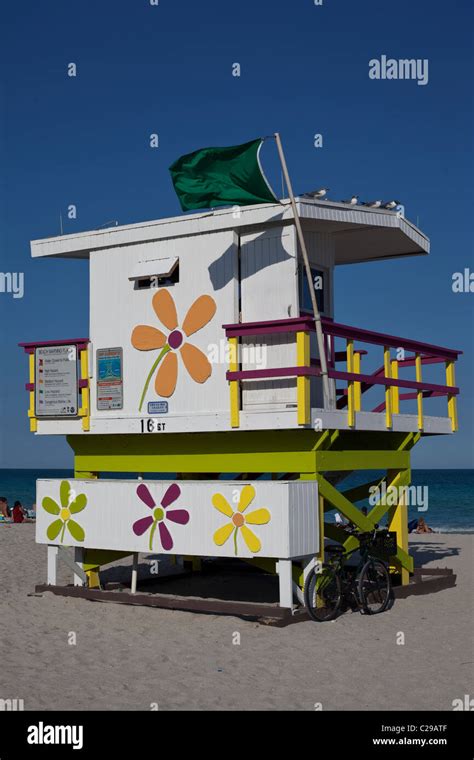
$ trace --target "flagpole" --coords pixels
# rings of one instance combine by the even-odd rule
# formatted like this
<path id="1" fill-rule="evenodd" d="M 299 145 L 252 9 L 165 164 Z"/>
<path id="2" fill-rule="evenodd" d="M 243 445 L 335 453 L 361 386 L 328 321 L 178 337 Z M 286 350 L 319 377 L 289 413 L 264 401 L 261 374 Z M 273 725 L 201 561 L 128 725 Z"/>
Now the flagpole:
<path id="1" fill-rule="evenodd" d="M 323 387 L 324 407 L 329 409 L 329 404 L 330 396 L 326 354 L 325 350 L 320 311 L 319 312 L 309 259 L 300 220 L 283 149 L 279 133 L 277 131 L 274 135 L 282 167 L 283 174 L 288 191 L 293 211 L 295 225 L 305 267 L 314 316 L 317 342 L 319 354 Z"/>

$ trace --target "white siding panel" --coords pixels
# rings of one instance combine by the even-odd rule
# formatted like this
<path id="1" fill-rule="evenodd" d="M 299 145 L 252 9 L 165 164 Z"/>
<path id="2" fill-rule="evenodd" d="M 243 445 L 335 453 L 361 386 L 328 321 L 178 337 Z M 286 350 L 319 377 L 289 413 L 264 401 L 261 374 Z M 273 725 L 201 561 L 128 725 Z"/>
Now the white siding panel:
<path id="1" fill-rule="evenodd" d="M 323 315 L 334 318 L 334 282 L 335 248 L 334 237 L 332 233 L 317 232 L 304 230 L 304 236 L 311 267 L 321 268 L 324 274 L 325 285 L 324 292 L 325 306 Z M 322 381 L 318 378 L 313 377 L 310 382 L 311 406 L 317 408 L 322 408 L 323 404 Z M 312 359 L 319 359 L 319 353 L 317 343 L 316 334 L 312 333 L 310 337 L 310 351 Z M 330 381 L 333 393 L 335 393 L 335 381 Z M 301 267 L 303 266 L 300 253 L 299 258 Z"/>
<path id="2" fill-rule="evenodd" d="M 178 352 L 178 381 L 172 397 L 163 400 L 154 390 L 154 378 L 150 384 L 142 412 L 138 411 L 139 402 L 146 378 L 159 351 L 138 351 L 131 344 L 131 335 L 135 326 L 143 324 L 153 326 L 166 334 L 170 332 L 160 321 L 153 310 L 152 299 L 159 288 L 137 289 L 129 279 L 130 274 L 141 260 L 179 256 L 179 282 L 167 288 L 175 302 L 180 326 L 193 302 L 201 295 L 207 294 L 213 298 L 217 307 L 216 314 L 208 324 L 189 337 L 188 342 L 196 346 L 208 356 L 214 346 L 219 349 L 225 349 L 225 335 L 222 324 L 237 322 L 237 248 L 233 233 L 229 231 L 188 238 L 181 238 L 90 253 L 91 313 L 90 333 L 95 359 L 97 348 L 123 347 L 124 407 L 120 412 L 97 411 L 95 366 L 91 390 L 92 416 L 96 418 L 147 416 L 147 401 L 168 400 L 169 413 L 192 414 L 229 410 L 229 392 L 225 373 L 227 369 L 224 350 L 218 352 L 218 362 L 212 365 L 212 375 L 202 384 L 195 382 L 188 373 Z"/>
<path id="3" fill-rule="evenodd" d="M 235 535 L 230 531 L 227 540 L 219 546 L 215 540 L 216 531 L 230 523 L 232 518 L 215 509 L 212 499 L 217 492 L 223 496 L 235 514 L 238 509 L 238 500 L 246 483 L 241 481 L 178 481 L 178 496 L 165 508 L 160 520 L 170 532 L 174 545 L 164 550 L 158 522 L 151 535 L 152 520 L 148 520 L 139 536 L 133 526 L 144 518 L 154 518 L 155 512 L 172 482 L 168 481 L 108 480 L 71 480 L 69 480 L 71 499 L 83 493 L 88 503 L 80 512 L 71 516 L 84 532 L 84 539 L 79 541 L 72 536 L 67 526 L 52 540 L 47 535 L 48 527 L 59 519 L 64 523 L 65 517 L 52 514 L 43 508 L 43 498 L 48 497 L 60 505 L 60 480 L 37 480 L 37 507 L 36 542 L 48 544 L 147 553 L 229 557 L 273 557 L 282 559 L 317 553 L 318 548 L 317 485 L 315 481 L 300 482 L 286 481 L 253 481 L 254 497 L 242 514 L 247 517 L 257 510 L 266 509 L 266 522 L 259 524 L 249 522 L 247 526 L 260 541 L 260 549 L 254 552 L 249 549 L 240 530 Z M 139 486 L 145 486 L 152 498 L 154 506 L 148 507 L 136 492 Z M 185 525 L 172 520 L 172 510 L 187 511 L 188 521 Z"/>
<path id="4" fill-rule="evenodd" d="M 277 227 L 263 232 L 241 235 L 241 310 L 243 322 L 264 321 L 298 316 L 298 304 L 294 229 Z M 296 365 L 296 348 L 294 334 L 250 337 L 242 341 L 242 369 L 276 368 Z M 291 378 L 271 381 L 248 381 L 243 384 L 243 408 L 281 408 L 296 403 L 296 380 Z"/>
<path id="5" fill-rule="evenodd" d="M 318 490 L 316 482 L 306 481 L 300 481 L 293 484 L 292 495 L 292 509 L 290 513 L 289 538 L 290 542 L 289 554 L 293 557 L 300 556 L 305 556 L 318 553 L 319 549 Z"/>

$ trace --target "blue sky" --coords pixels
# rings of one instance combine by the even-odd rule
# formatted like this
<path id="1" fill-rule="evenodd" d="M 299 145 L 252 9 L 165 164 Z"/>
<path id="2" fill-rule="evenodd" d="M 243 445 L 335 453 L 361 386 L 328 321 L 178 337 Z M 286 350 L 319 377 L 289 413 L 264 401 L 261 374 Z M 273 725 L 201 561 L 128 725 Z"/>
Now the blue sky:
<path id="1" fill-rule="evenodd" d="M 213 0 L 160 0 L 156 8 L 146 0 L 110 0 L 73 2 L 25 0 L 2 9 L 0 53 L 0 272 L 25 272 L 25 293 L 22 300 L 0 293 L 1 354 L 0 399 L 0 467 L 70 467 L 71 452 L 62 438 L 31 436 L 27 421 L 27 359 L 17 345 L 19 341 L 79 337 L 88 335 L 88 270 L 86 262 L 30 260 L 29 240 L 59 234 L 59 213 L 63 215 L 65 232 L 92 229 L 113 219 L 125 224 L 177 214 L 180 208 L 169 178 L 168 167 L 179 155 L 207 145 L 230 145 L 278 130 L 282 134 L 295 192 L 328 184 L 331 198 L 340 199 L 357 192 L 363 198 L 400 198 L 408 216 L 431 238 L 431 256 L 338 268 L 336 275 L 335 309 L 337 321 L 465 350 L 456 375 L 462 390 L 460 405 L 461 432 L 455 436 L 427 439 L 414 450 L 414 467 L 473 467 L 473 294 L 451 292 L 452 273 L 473 267 L 472 244 L 472 4 L 466 0 L 438 4 L 428 0 L 398 0 L 397 4 L 327 0 L 315 7 L 313 0 L 224 3 Z M 413 81 L 373 81 L 368 76 L 370 58 L 391 57 L 429 60 L 429 83 L 424 87 Z M 275 150 L 266 144 L 263 160 L 277 189 L 279 182 Z M 160 148 L 149 148 L 149 134 L 159 133 Z M 77 220 L 66 219 L 68 204 L 77 205 Z M 313 148 L 314 133 L 323 133 L 324 148 Z M 77 77 L 67 77 L 67 64 L 77 64 Z M 241 64 L 241 77 L 231 76 L 234 62 Z"/>

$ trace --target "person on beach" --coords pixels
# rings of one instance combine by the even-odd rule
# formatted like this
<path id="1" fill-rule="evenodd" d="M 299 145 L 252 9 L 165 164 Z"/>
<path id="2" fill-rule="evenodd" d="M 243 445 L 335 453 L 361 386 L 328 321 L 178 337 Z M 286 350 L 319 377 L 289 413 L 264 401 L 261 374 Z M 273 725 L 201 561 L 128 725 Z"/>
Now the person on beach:
<path id="1" fill-rule="evenodd" d="M 23 507 L 19 501 L 15 501 L 14 506 L 12 511 L 13 523 L 22 523 L 25 519 L 25 513 Z"/>
<path id="2" fill-rule="evenodd" d="M 418 534 L 427 533 L 434 533 L 433 529 L 430 528 L 426 523 L 423 517 L 422 517 L 420 518 L 419 518 L 417 526 L 413 532 Z"/>
<path id="3" fill-rule="evenodd" d="M 9 518 L 10 514 L 6 497 L 1 496 L 3 497 L 0 497 L 0 514 L 5 520 Z"/>

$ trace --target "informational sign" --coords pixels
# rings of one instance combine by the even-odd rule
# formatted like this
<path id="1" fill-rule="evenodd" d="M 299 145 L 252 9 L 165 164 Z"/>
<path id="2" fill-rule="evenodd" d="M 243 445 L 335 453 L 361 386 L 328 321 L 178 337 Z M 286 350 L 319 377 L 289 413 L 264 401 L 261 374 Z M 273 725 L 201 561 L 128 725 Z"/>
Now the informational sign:
<path id="1" fill-rule="evenodd" d="M 152 401 L 148 403 L 148 414 L 152 415 L 155 414 L 167 414 L 169 410 L 168 401 Z"/>
<path id="2" fill-rule="evenodd" d="M 35 348 L 35 413 L 37 417 L 73 417 L 78 415 L 78 378 L 77 347 L 73 345 L 65 345 L 63 346 L 44 346 Z"/>
<path id="3" fill-rule="evenodd" d="M 122 348 L 105 348 L 97 350 L 97 410 L 117 410 L 123 408 L 123 352 Z"/>

